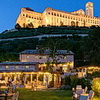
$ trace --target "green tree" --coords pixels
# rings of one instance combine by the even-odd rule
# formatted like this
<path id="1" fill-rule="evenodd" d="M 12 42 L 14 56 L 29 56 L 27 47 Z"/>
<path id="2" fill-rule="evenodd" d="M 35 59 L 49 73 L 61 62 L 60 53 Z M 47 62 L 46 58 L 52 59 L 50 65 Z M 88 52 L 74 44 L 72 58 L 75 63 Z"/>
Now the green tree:
<path id="1" fill-rule="evenodd" d="M 91 61 L 91 65 L 100 65 L 100 27 L 95 28 L 92 32 L 90 32 L 89 36 L 85 39 L 84 43 L 84 47 L 83 45 L 84 49 L 83 47 L 84 52 L 86 60 L 87 60 Z"/>

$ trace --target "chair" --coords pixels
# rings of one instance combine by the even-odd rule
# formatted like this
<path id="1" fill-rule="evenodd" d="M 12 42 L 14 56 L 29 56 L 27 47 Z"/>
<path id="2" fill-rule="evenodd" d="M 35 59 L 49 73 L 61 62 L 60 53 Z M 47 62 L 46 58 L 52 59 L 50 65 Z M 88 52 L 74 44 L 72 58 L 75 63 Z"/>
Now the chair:
<path id="1" fill-rule="evenodd" d="M 75 91 L 75 88 L 72 88 L 72 91 Z"/>
<path id="2" fill-rule="evenodd" d="M 93 100 L 94 94 L 94 92 L 92 90 L 90 91 L 88 97 L 89 95 L 89 100 Z"/>
<path id="3" fill-rule="evenodd" d="M 81 94 L 85 93 L 84 92 L 84 89 L 81 89 L 76 91 L 77 95 L 78 100 L 79 99 Z"/>
<path id="4" fill-rule="evenodd" d="M 4 97 L 0 97 L 0 100 L 4 100 Z"/>
<path id="5" fill-rule="evenodd" d="M 86 94 L 81 95 L 79 99 L 80 100 L 93 100 L 94 92 L 91 90 L 88 95 Z"/>
<path id="6" fill-rule="evenodd" d="M 86 93 L 88 88 L 87 85 L 84 90 L 84 93 Z"/>
<path id="7" fill-rule="evenodd" d="M 74 99 L 72 100 L 77 100 L 78 98 L 78 97 L 77 93 L 75 93 L 72 98 Z"/>
<path id="8" fill-rule="evenodd" d="M 75 88 L 72 88 L 73 95 L 76 93 Z"/>
<path id="9" fill-rule="evenodd" d="M 14 94 L 12 97 L 13 98 L 6 99 L 9 100 L 18 100 L 19 94 L 19 92 L 15 93 Z"/>
<path id="10" fill-rule="evenodd" d="M 19 94 L 19 92 L 17 92 L 16 95 L 16 100 L 18 100 Z"/>
<path id="11" fill-rule="evenodd" d="M 8 97 L 7 100 L 16 100 L 15 97 L 16 97 L 16 93 L 14 93 L 12 97 Z"/>
<path id="12" fill-rule="evenodd" d="M 77 90 L 76 92 L 78 95 L 82 95 L 80 94 L 84 93 L 84 89 L 79 89 L 81 90 Z"/>

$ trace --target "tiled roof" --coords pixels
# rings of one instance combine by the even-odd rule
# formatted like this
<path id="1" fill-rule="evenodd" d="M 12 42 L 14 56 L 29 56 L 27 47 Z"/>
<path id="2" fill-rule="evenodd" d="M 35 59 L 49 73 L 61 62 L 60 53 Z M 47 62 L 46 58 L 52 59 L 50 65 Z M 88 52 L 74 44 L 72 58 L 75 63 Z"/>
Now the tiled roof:
<path id="1" fill-rule="evenodd" d="M 37 62 L 2 62 L 4 63 L 0 63 L 0 65 L 34 65 L 39 63 Z"/>
<path id="2" fill-rule="evenodd" d="M 38 51 L 40 50 L 37 49 L 33 50 L 25 50 L 20 53 L 21 54 L 49 54 L 47 55 L 51 54 L 50 50 Z M 69 54 L 73 55 L 74 53 L 70 51 L 64 50 L 57 50 L 56 53 L 58 55 L 68 55 L 66 54 L 71 55 Z"/>

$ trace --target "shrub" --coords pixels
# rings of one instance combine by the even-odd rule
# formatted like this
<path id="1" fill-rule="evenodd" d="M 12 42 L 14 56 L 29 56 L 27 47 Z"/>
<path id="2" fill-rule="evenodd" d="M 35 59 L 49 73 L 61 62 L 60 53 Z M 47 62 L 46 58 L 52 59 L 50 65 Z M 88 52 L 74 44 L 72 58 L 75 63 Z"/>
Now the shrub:
<path id="1" fill-rule="evenodd" d="M 71 87 L 74 87 L 75 88 L 78 83 L 78 79 L 76 75 L 72 75 L 71 77 L 70 75 L 71 83 Z"/>
<path id="2" fill-rule="evenodd" d="M 75 89 L 76 85 L 82 85 L 82 86 L 84 89 L 87 85 L 88 89 L 91 89 L 91 80 L 90 79 L 82 78 L 77 78 L 77 76 L 75 75 L 71 75 L 73 76 L 66 76 L 65 79 L 65 86 L 69 86 L 68 85 L 72 88 L 74 87 Z"/>
<path id="3" fill-rule="evenodd" d="M 66 76 L 65 79 L 64 85 L 65 84 L 66 85 L 70 85 L 71 83 L 71 81 L 70 76 Z"/>
<path id="4" fill-rule="evenodd" d="M 99 95 L 100 97 L 100 78 L 94 78 L 92 82 L 92 89 L 98 97 Z"/>
<path id="5" fill-rule="evenodd" d="M 59 88 L 63 90 L 70 90 L 71 88 L 71 86 L 67 85 L 63 85 Z"/>
<path id="6" fill-rule="evenodd" d="M 93 74 L 87 73 L 87 77 L 85 78 L 93 80 L 93 78 L 98 78 L 99 77 L 100 79 L 100 71 L 94 71 L 96 72 L 91 73 Z"/>
<path id="7" fill-rule="evenodd" d="M 94 78 L 99 77 L 100 77 L 100 71 L 95 71 L 97 72 L 93 72 L 92 75 Z"/>

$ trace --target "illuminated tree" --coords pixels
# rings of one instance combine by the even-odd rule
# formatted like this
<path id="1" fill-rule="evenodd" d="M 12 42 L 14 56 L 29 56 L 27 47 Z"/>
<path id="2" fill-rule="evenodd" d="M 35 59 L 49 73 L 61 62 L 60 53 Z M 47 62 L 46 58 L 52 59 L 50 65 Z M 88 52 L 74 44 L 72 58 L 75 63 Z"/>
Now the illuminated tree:
<path id="1" fill-rule="evenodd" d="M 100 78 L 95 78 L 94 80 L 93 78 L 92 85 L 92 89 L 98 97 L 99 95 L 100 97 Z"/>

